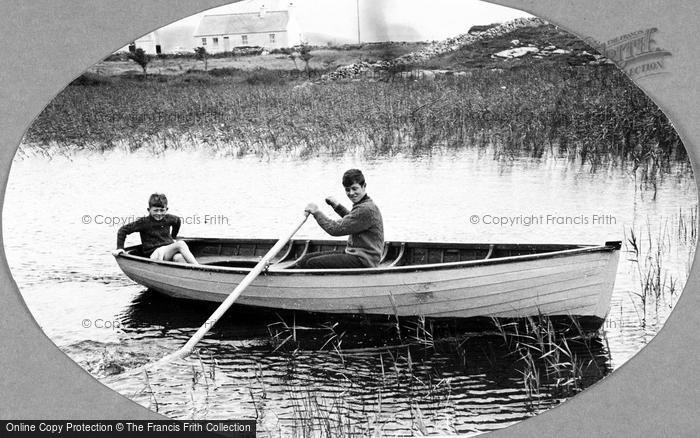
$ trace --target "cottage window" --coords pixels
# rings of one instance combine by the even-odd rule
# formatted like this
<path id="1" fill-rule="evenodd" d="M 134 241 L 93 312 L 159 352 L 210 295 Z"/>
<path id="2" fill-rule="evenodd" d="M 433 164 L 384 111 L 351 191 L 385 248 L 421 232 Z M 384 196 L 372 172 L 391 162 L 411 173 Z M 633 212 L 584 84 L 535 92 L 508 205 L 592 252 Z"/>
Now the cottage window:
<path id="1" fill-rule="evenodd" d="M 205 38 L 201 38 L 202 46 L 206 46 L 207 44 L 207 39 Z"/>
<path id="2" fill-rule="evenodd" d="M 248 37 L 247 35 L 243 35 L 241 36 L 242 42 L 243 45 L 247 45 L 248 43 Z"/>
<path id="3" fill-rule="evenodd" d="M 275 34 L 273 33 L 271 34 L 269 34 L 270 43 L 273 44 L 275 43 Z"/>
<path id="4" fill-rule="evenodd" d="M 212 37 L 212 44 L 214 48 L 218 47 L 218 40 L 219 42 L 218 38 L 214 37 L 213 39 Z"/>

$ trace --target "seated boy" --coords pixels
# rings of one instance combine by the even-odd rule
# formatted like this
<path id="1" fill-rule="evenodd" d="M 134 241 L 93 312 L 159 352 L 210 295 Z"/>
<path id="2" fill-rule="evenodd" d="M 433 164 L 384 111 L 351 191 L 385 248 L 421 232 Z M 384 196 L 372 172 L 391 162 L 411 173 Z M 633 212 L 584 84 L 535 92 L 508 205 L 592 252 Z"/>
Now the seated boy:
<path id="1" fill-rule="evenodd" d="M 123 226 L 118 230 L 117 243 L 117 250 L 112 253 L 116 255 L 124 251 L 124 243 L 127 235 L 136 232 L 140 233 L 143 255 L 154 260 L 185 262 L 193 264 L 199 264 L 184 241 L 175 241 L 181 224 L 180 218 L 167 213 L 168 209 L 168 201 L 164 194 L 155 193 L 150 196 L 148 209 L 149 215 Z"/>
<path id="2" fill-rule="evenodd" d="M 378 208 L 366 193 L 366 184 L 365 179 L 361 171 L 357 169 L 350 169 L 344 173 L 342 181 L 347 197 L 354 203 L 350 212 L 332 197 L 326 198 L 326 203 L 333 207 L 336 213 L 341 216 L 341 220 L 331 220 L 313 203 L 308 204 L 305 210 L 313 215 L 320 227 L 330 235 L 335 236 L 350 235 L 344 252 L 331 251 L 312 253 L 301 258 L 294 267 L 302 269 L 364 268 L 378 266 L 384 245 L 383 222 L 381 214 Z"/>

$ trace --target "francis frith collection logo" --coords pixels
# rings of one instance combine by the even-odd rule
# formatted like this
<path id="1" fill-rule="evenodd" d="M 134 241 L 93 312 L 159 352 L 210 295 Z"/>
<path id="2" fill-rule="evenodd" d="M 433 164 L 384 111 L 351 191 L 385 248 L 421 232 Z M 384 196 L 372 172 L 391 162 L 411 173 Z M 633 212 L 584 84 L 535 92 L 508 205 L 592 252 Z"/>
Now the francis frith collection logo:
<path id="1" fill-rule="evenodd" d="M 665 59 L 672 54 L 668 50 L 658 47 L 654 37 L 659 29 L 652 27 L 623 35 L 604 42 L 599 42 L 587 37 L 586 42 L 616 64 L 632 79 L 636 79 L 657 74 L 665 73 Z"/>

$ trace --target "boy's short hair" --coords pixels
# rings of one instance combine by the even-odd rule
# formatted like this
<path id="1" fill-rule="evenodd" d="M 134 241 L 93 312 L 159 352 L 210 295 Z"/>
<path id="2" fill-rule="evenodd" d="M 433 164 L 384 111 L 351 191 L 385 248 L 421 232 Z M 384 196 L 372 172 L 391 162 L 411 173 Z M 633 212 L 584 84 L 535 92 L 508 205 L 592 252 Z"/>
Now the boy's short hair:
<path id="1" fill-rule="evenodd" d="M 365 186 L 365 177 L 359 169 L 349 169 L 343 174 L 342 181 L 342 185 L 345 187 L 350 187 L 352 184 L 357 183 L 361 186 Z"/>
<path id="2" fill-rule="evenodd" d="M 149 203 L 149 208 L 155 207 L 166 208 L 168 207 L 168 202 L 167 198 L 164 194 L 160 193 L 153 193 L 149 198 L 148 205 Z"/>

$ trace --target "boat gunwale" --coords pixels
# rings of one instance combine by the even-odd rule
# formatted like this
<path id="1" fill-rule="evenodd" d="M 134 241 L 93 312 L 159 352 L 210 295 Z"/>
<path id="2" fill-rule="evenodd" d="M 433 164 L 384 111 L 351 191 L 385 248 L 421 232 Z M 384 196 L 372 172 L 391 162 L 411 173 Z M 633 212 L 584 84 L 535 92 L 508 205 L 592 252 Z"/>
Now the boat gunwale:
<path id="1" fill-rule="evenodd" d="M 621 241 L 609 241 L 602 245 L 535 244 L 521 244 L 525 246 L 577 246 L 577 248 L 539 253 L 476 260 L 384 267 L 329 269 L 270 269 L 273 264 L 263 271 L 263 275 L 275 275 L 279 276 L 304 274 L 308 276 L 315 275 L 378 275 L 394 273 L 425 272 L 447 270 L 496 265 L 506 263 L 531 261 L 543 259 L 565 257 L 597 252 L 612 252 L 620 250 Z M 126 252 L 114 255 L 115 259 L 123 258 L 141 263 L 207 272 L 233 273 L 245 275 L 250 272 L 253 268 L 185 264 L 169 261 L 160 261 L 128 253 L 140 247 L 140 245 L 135 245 L 125 249 Z M 184 241 L 220 241 L 225 239 L 209 238 L 185 238 Z M 404 242 L 417 245 L 433 245 L 440 244 L 440 242 Z M 232 240 L 249 241 L 253 240 L 264 241 L 275 241 L 272 239 L 230 239 Z M 503 246 L 511 246 L 520 244 L 499 244 Z M 492 245 L 476 243 L 472 245 Z M 338 240 L 339 244 L 345 241 Z"/>

